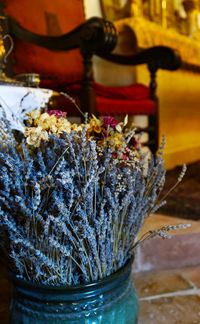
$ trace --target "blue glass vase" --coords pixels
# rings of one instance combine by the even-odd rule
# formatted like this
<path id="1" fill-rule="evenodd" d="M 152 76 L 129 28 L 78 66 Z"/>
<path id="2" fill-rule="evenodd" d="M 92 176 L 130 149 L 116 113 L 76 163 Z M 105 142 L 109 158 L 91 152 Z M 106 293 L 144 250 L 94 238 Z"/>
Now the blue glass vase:
<path id="1" fill-rule="evenodd" d="M 14 289 L 9 311 L 9 324 L 16 324 L 76 324 L 138 324 L 138 318 L 139 306 L 137 293 L 133 284 L 131 277 L 131 261 L 117 272 L 104 279 L 88 284 L 70 287 L 55 287 L 40 285 L 18 279 L 12 274 L 13 287 Z"/>

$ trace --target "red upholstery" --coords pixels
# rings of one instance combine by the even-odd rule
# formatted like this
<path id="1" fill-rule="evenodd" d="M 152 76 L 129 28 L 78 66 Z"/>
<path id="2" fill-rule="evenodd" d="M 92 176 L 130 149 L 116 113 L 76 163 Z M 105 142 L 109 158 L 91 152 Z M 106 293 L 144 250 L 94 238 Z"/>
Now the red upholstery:
<path id="1" fill-rule="evenodd" d="M 102 115 L 107 114 L 124 114 L 122 113 L 129 114 L 135 114 L 150 115 L 154 113 L 155 113 L 156 107 L 156 106 L 155 102 L 149 99 L 139 100 L 130 100 L 116 99 L 112 99 L 98 96 L 96 97 L 97 103 L 97 108 L 98 112 Z"/>
<path id="2" fill-rule="evenodd" d="M 115 87 L 109 87 L 98 84 L 93 81 L 92 86 L 96 95 L 97 108 L 98 112 L 102 115 L 109 114 L 121 114 L 125 113 L 130 114 L 135 114 L 150 115 L 155 113 L 156 109 L 156 103 L 150 99 L 150 92 L 149 88 L 141 84 L 133 84 L 129 86 Z M 80 93 L 81 87 L 81 80 L 75 80 L 71 83 L 62 80 L 55 82 L 51 83 L 46 82 L 41 85 L 48 88 L 52 88 L 58 91 L 63 91 L 69 94 L 74 98 L 78 98 Z M 73 104 L 64 102 L 63 101 L 62 106 L 65 105 L 65 110 L 71 113 L 75 112 Z"/>
<path id="3" fill-rule="evenodd" d="M 117 99 L 134 100 L 138 100 L 149 99 L 150 95 L 150 91 L 149 88 L 141 84 L 134 84 L 127 86 L 117 86 L 111 87 L 105 86 L 95 83 L 92 84 L 96 94 L 99 96 L 112 99 Z"/>
<path id="4" fill-rule="evenodd" d="M 106 87 L 97 83 L 93 83 L 93 87 L 95 91 L 96 95 L 97 103 L 97 109 L 100 114 L 112 114 L 110 113 L 116 114 L 120 113 L 135 114 L 145 114 L 147 115 L 154 114 L 156 109 L 156 105 L 154 101 L 150 99 L 150 92 L 149 88 L 141 84 L 133 84 L 129 86 L 115 87 Z"/>

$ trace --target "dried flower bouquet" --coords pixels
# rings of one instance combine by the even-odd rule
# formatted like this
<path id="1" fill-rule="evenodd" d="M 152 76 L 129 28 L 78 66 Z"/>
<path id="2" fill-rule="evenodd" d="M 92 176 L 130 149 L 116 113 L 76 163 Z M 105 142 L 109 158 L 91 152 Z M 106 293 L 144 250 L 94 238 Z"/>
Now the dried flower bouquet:
<path id="1" fill-rule="evenodd" d="M 130 259 L 134 252 L 135 247 L 145 239 L 158 235 L 164 238 L 168 237 L 166 233 L 174 227 L 164 227 L 155 231 L 149 232 L 137 242 L 136 237 L 145 219 L 165 203 L 165 197 L 160 198 L 160 193 L 163 187 L 165 179 L 165 170 L 162 157 L 163 145 L 156 159 L 153 158 L 146 163 L 140 150 L 140 146 L 134 136 L 134 130 L 127 130 L 127 116 L 121 124 L 111 117 L 107 117 L 101 120 L 93 116 L 84 124 L 79 125 L 70 123 L 62 112 L 58 111 L 45 112 L 33 111 L 28 114 L 27 125 L 22 142 L 18 142 L 13 135 L 8 121 L 3 117 L 0 121 L 0 239 L 1 247 L 7 259 L 8 266 L 19 278 L 50 285 L 74 285 L 97 280 L 105 277 L 116 271 Z M 185 171 L 185 166 L 178 180 L 181 181 Z M 180 225 L 180 229 L 187 225 Z"/>

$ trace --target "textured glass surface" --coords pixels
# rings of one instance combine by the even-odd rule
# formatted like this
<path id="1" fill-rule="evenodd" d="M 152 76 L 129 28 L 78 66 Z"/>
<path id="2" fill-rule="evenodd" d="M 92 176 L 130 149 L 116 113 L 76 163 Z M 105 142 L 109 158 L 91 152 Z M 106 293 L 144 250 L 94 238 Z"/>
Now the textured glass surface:
<path id="1" fill-rule="evenodd" d="M 136 324 L 138 317 L 138 297 L 130 276 L 130 268 L 124 272 L 120 272 L 94 284 L 80 286 L 74 289 L 66 288 L 59 288 L 43 287 L 32 284 L 24 283 L 20 280 L 14 280 L 14 294 L 10 306 L 9 323 L 32 324 L 40 324 L 44 323 L 59 324 L 59 323 L 68 324 Z"/>

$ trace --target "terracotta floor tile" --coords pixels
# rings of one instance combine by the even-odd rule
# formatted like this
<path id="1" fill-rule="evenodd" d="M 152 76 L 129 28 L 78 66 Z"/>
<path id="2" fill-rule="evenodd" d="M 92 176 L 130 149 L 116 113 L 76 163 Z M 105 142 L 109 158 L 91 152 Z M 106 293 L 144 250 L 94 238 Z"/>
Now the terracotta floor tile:
<path id="1" fill-rule="evenodd" d="M 195 295 L 189 296 L 178 296 L 167 298 L 161 298 L 149 301 L 140 301 L 140 309 L 139 324 L 200 324 L 200 297 Z"/>
<path id="2" fill-rule="evenodd" d="M 152 296 L 179 291 L 187 290 L 192 288 L 192 286 L 187 280 L 183 278 L 181 274 L 176 271 L 153 271 L 135 274 L 133 276 L 133 281 L 137 291 L 140 298 L 143 297 Z"/>
<path id="3" fill-rule="evenodd" d="M 146 220 L 138 236 L 139 237 L 140 237 L 145 233 L 150 230 L 155 229 L 157 229 L 167 225 L 171 225 L 186 224 L 191 224 L 191 227 L 189 227 L 185 229 L 178 230 L 174 230 L 169 233 L 172 235 L 179 235 L 193 233 L 199 233 L 200 231 L 200 223 L 199 221 L 195 221 L 184 219 L 173 217 L 172 217 L 165 215 L 157 214 L 155 214 L 146 219 Z"/>
<path id="4" fill-rule="evenodd" d="M 174 235 L 171 239 L 167 240 L 163 240 L 160 238 L 155 238 L 144 242 L 142 246 L 138 250 L 140 251 L 139 260 L 136 254 L 136 260 L 139 266 L 135 271 L 159 269 L 169 269 L 191 267 L 200 265 L 199 251 L 200 243 L 200 232 L 198 233 L 191 233 L 179 235 Z"/>
<path id="5" fill-rule="evenodd" d="M 198 288 L 200 288 L 200 266 L 198 267 L 186 268 L 181 271 L 182 276 L 186 279 L 190 281 Z"/>

